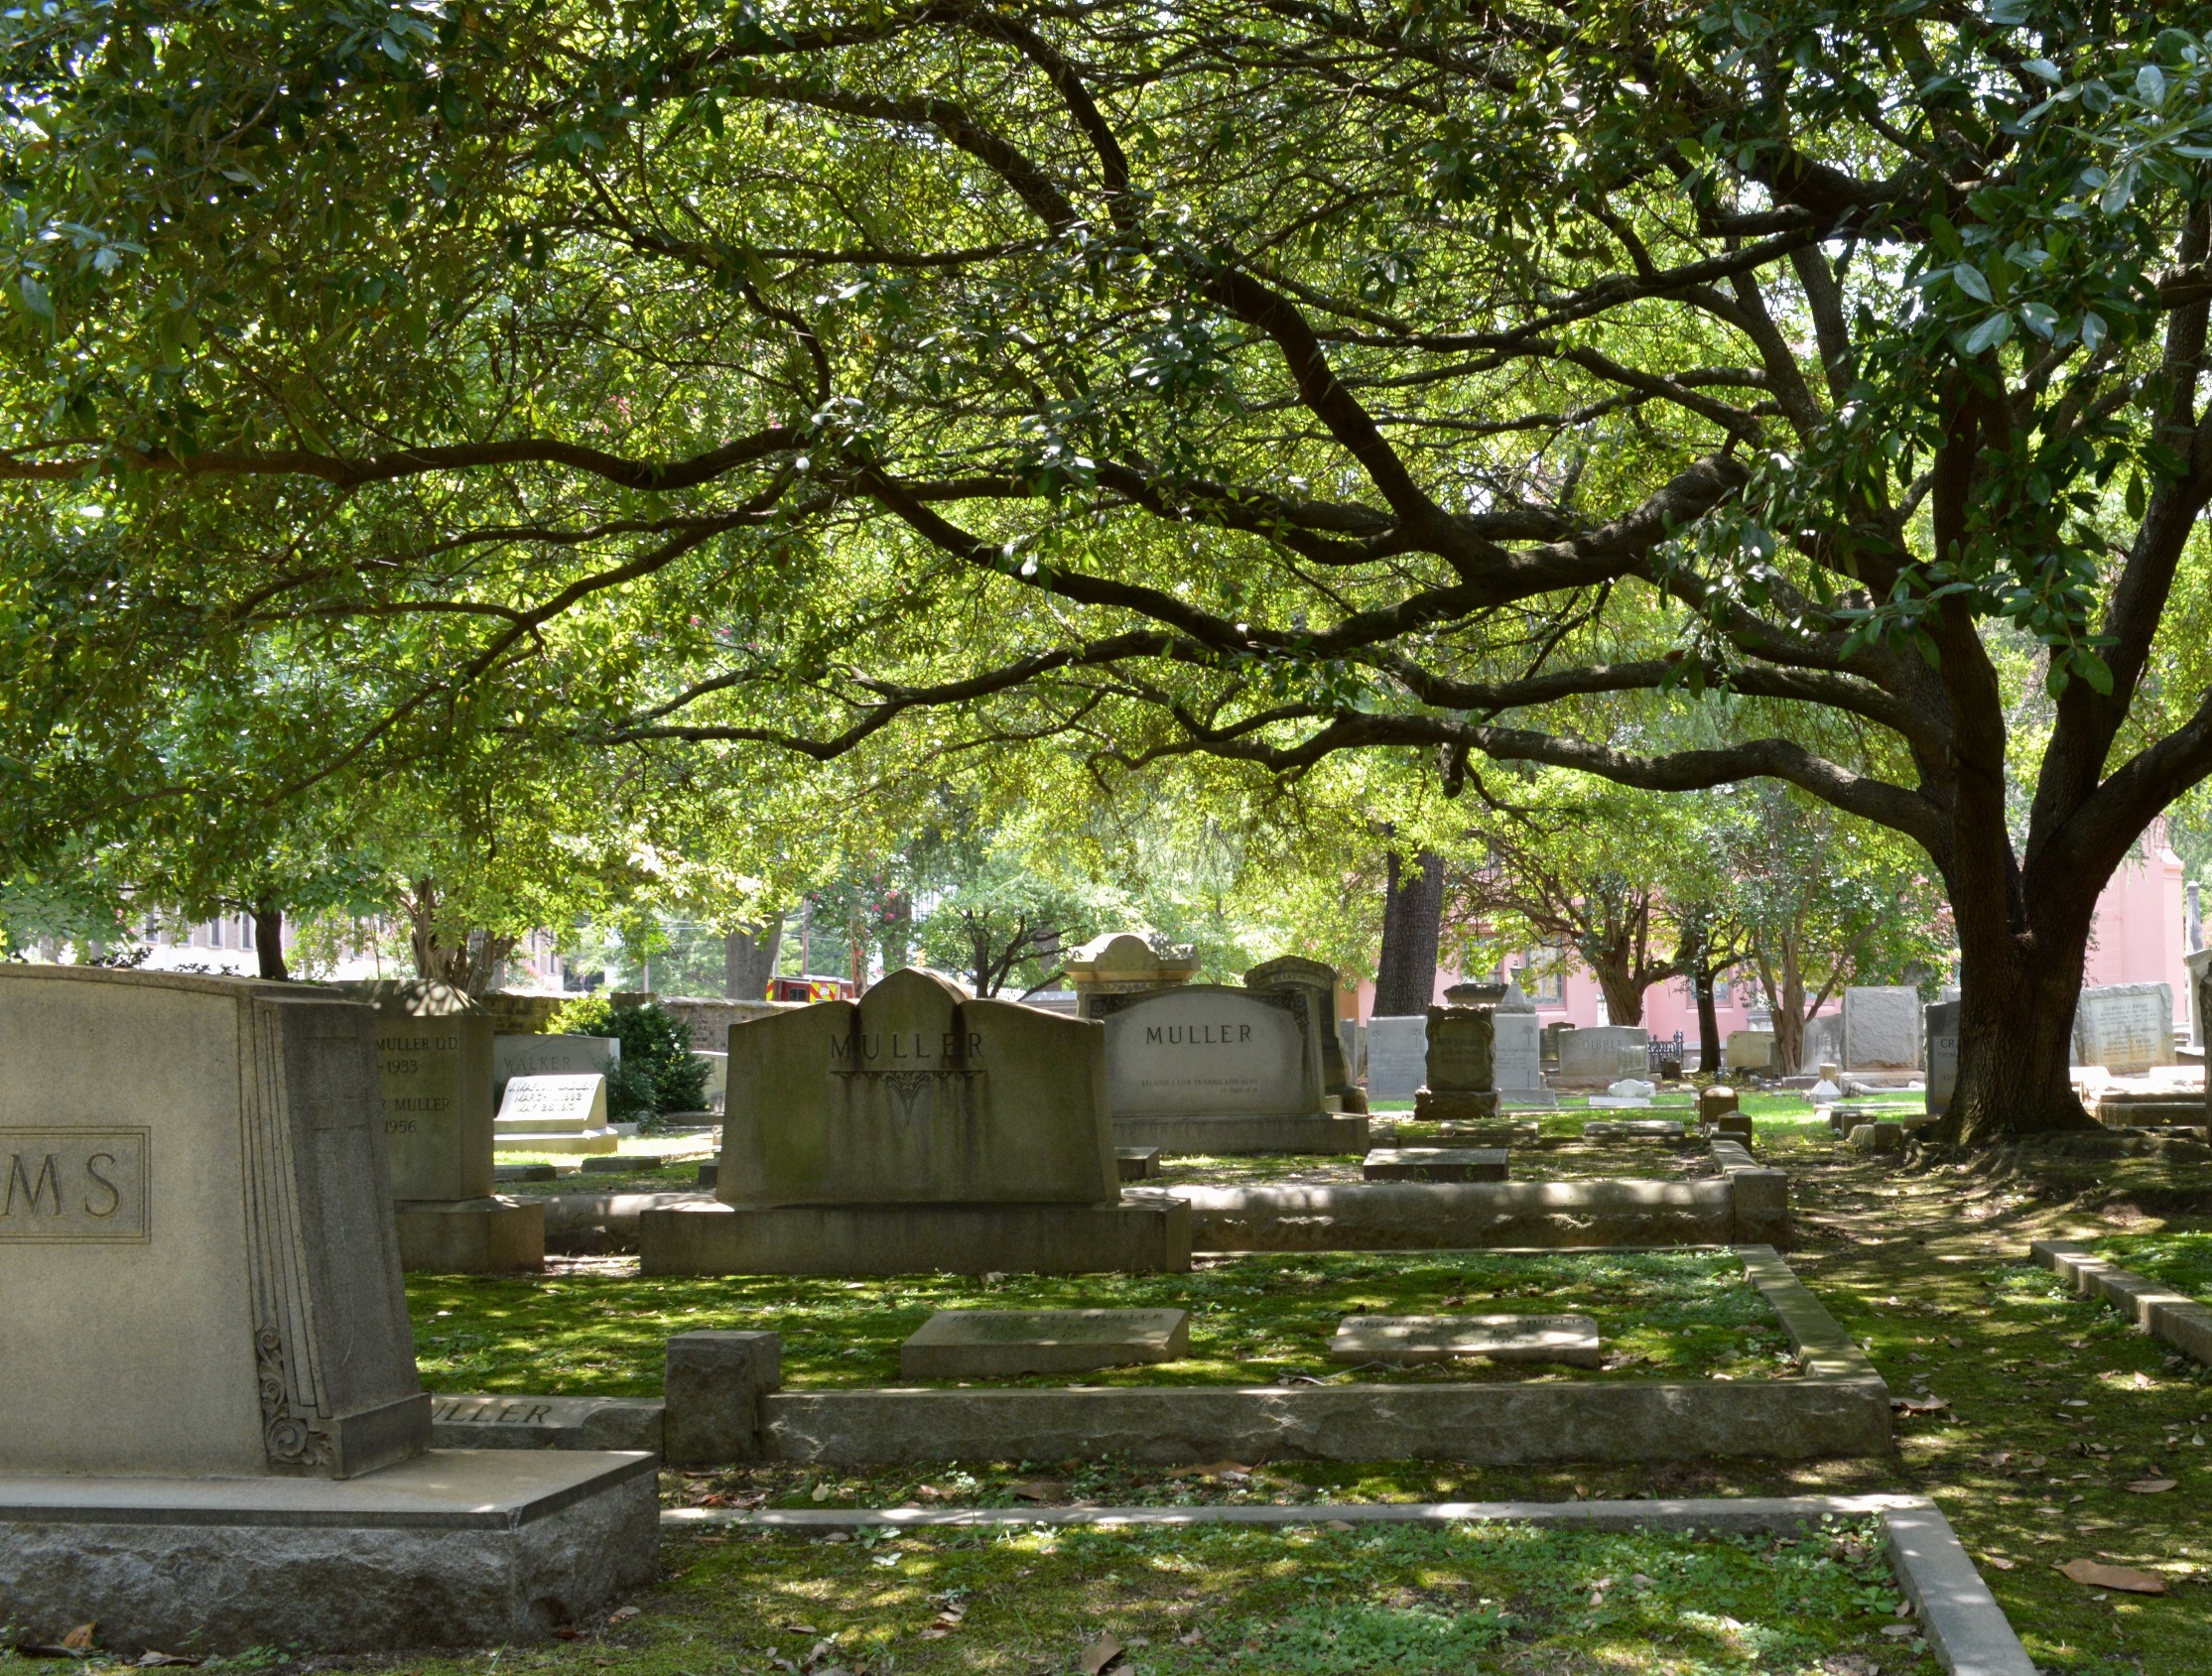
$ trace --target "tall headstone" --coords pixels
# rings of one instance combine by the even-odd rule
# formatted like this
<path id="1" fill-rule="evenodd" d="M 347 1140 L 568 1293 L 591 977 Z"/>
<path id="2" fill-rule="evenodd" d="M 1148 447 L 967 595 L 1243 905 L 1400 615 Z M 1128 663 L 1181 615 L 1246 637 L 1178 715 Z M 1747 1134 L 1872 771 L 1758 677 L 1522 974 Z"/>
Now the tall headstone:
<path id="1" fill-rule="evenodd" d="M 1777 1064 L 1774 1032 L 1768 1030 L 1732 1031 L 1725 1041 L 1724 1064 L 1729 1071 L 1773 1071 Z"/>
<path id="2" fill-rule="evenodd" d="M 1324 1096 L 1338 1100 L 1343 1110 L 1364 1111 L 1365 1097 L 1344 1052 L 1338 1028 L 1337 1005 L 1340 984 L 1337 969 L 1323 963 L 1296 957 L 1283 957 L 1249 968 L 1244 975 L 1245 987 L 1257 991 L 1290 991 L 1310 997 L 1313 1029 L 1322 1049 L 1322 1087 Z"/>
<path id="3" fill-rule="evenodd" d="M 1908 985 L 1846 987 L 1842 1004 L 1842 1066 L 1845 1071 L 1910 1071 L 1920 1067 L 1921 1032 L 1920 1001 L 1917 989 Z"/>
<path id="4" fill-rule="evenodd" d="M 1326 1047 L 1310 991 L 1290 986 L 1258 990 L 1218 985 L 1185 985 L 1166 989 L 1088 996 L 1086 1016 L 1104 1023 L 1108 1101 L 1117 1144 L 1202 1153 L 1365 1151 L 1366 1118 L 1330 1112 L 1322 1090 Z"/>
<path id="5" fill-rule="evenodd" d="M 651 1458 L 591 1456 L 510 1467 L 508 1453 L 428 1455 L 432 1405 L 418 1378 L 393 1224 L 379 1016 L 324 987 L 251 980 L 28 965 L 0 968 L 0 1294 L 10 1300 L 0 1338 L 7 1392 L 0 1418 L 0 1588 L 14 1634 L 49 1642 L 93 1619 L 106 1647 L 174 1646 L 188 1634 L 208 1651 L 305 1640 L 331 1647 L 395 1646 L 544 1633 L 546 1601 L 578 1614 L 652 1569 L 655 1512 Z M 522 1543 L 511 1530 L 551 1495 L 582 1503 Z M 551 1551 L 518 1565 L 518 1548 L 581 1541 L 586 1529 L 602 1547 L 587 1566 Z M 158 1098 L 117 1097 L 119 1067 L 158 1072 Z M 480 1541 L 479 1576 L 455 1578 L 455 1544 Z"/>
<path id="6" fill-rule="evenodd" d="M 1556 1069 L 1559 1063 L 1561 1039 L 1576 1028 L 1572 1022 L 1556 1021 L 1542 1025 L 1540 1036 L 1540 1059 L 1543 1066 Z"/>
<path id="7" fill-rule="evenodd" d="M 2072 1064 L 2101 1066 L 2118 1075 L 2133 1074 L 2175 1063 L 2171 988 L 2160 982 L 2084 987 L 2077 1003 L 2072 1045 Z"/>
<path id="8" fill-rule="evenodd" d="M 1508 987 L 1494 1009 L 1494 1070 L 1501 1106 L 1555 1105 L 1556 1097 L 1544 1086 L 1541 1067 L 1541 1021 L 1533 1003 L 1515 984 Z"/>
<path id="9" fill-rule="evenodd" d="M 1960 1002 L 1952 1000 L 1929 1003 L 1923 1010 L 1924 1046 L 1924 1064 L 1927 1072 L 1925 1102 L 1927 1113 L 1939 1115 L 1946 1112 L 1955 1093 L 1957 1076 Z"/>
<path id="10" fill-rule="evenodd" d="M 1153 1190 L 1121 1189 L 1108 1110 L 1105 1027 L 1005 1001 L 974 998 L 937 976 L 909 969 L 890 974 L 856 1001 L 825 1001 L 734 1027 L 716 1206 L 647 1213 L 641 1221 L 641 1265 L 647 1273 L 896 1273 L 928 1270 L 1068 1272 L 1188 1267 L 1189 1207 Z"/>
<path id="11" fill-rule="evenodd" d="M 2207 1047 L 2204 995 L 2207 979 L 2212 976 L 2212 949 L 2200 949 L 2184 955 L 2185 980 L 2189 997 L 2190 1045 L 2202 1053 Z"/>
<path id="12" fill-rule="evenodd" d="M 1190 983 L 1201 967 L 1194 949 L 1132 932 L 1105 935 L 1078 948 L 1067 962 L 1066 974 L 1077 994 L 1077 1017 L 1092 1018 L 1089 1001 L 1098 995 L 1138 993 Z"/>
<path id="13" fill-rule="evenodd" d="M 1648 1069 L 1647 1032 L 1642 1026 L 1601 1026 L 1572 1029 L 1559 1037 L 1559 1068 L 1553 1079 L 1554 1087 L 1602 1090 L 1625 1078 L 1645 1078 Z"/>
<path id="14" fill-rule="evenodd" d="M 1495 1118 L 1500 1107 L 1495 1080 L 1495 1015 L 1491 1006 L 1454 1005 L 1430 1007 L 1427 1017 L 1425 1083 L 1416 1095 L 1415 1115 L 1419 1121 L 1471 1121 Z"/>
<path id="15" fill-rule="evenodd" d="M 416 1272 L 509 1272 L 543 1269 L 544 1206 L 493 1194 L 493 1036 L 491 1016 L 461 991 L 429 979 L 386 979 L 338 986 L 376 1009 L 378 1063 L 385 1109 L 385 1127 L 403 1267 Z"/>
<path id="16" fill-rule="evenodd" d="M 1367 1021 L 1366 1090 L 1369 1100 L 1411 1100 L 1426 1079 L 1427 1019 L 1423 1016 L 1375 1016 Z"/>
<path id="17" fill-rule="evenodd" d="M 1840 1069 L 1843 1063 L 1842 1030 L 1842 1015 L 1838 1013 L 1817 1014 L 1804 1022 L 1801 1050 L 1801 1066 L 1814 1067 L 1833 1063 Z"/>
<path id="18" fill-rule="evenodd" d="M 689 1034 L 689 1046 L 696 1051 L 726 1053 L 728 1031 L 732 1026 L 763 1018 L 802 1003 L 768 1001 L 764 999 L 726 997 L 659 996 L 657 1005 L 683 1023 Z"/>

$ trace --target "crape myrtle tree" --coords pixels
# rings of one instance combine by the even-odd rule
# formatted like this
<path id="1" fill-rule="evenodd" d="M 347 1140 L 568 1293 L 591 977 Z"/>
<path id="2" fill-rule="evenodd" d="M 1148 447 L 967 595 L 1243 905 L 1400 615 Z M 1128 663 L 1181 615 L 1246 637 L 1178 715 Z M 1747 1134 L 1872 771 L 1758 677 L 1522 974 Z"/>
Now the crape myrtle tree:
<path id="1" fill-rule="evenodd" d="M 2212 90 L 2204 6 L 1937 1 L 1323 5 L 1287 0 L 1044 5 L 844 0 L 515 5 L 64 0 L 1 21 L 12 235 L 5 458 L 28 517 L 97 493 L 117 523 L 110 570 L 47 566 L 5 625 L 15 662 L 162 633 L 185 668 L 200 646 L 299 625 L 406 638 L 417 674 L 347 712 L 359 750 L 485 681 L 536 691 L 531 717 L 616 751 L 924 758 L 1062 736 L 1110 769 L 1207 752 L 1296 775 L 1339 751 L 1418 752 L 1453 792 L 1487 759 L 1547 763 L 1661 792 L 1770 777 L 1918 843 L 1953 905 L 1965 984 L 1954 1138 L 2080 1125 L 2065 1050 L 2097 891 L 2147 822 L 2212 768 L 2200 514 L 2212 492 L 2205 377 Z M 563 645 L 565 617 L 644 598 L 639 633 Z M 1720 696 L 1726 733 L 1687 749 L 1667 723 Z"/>

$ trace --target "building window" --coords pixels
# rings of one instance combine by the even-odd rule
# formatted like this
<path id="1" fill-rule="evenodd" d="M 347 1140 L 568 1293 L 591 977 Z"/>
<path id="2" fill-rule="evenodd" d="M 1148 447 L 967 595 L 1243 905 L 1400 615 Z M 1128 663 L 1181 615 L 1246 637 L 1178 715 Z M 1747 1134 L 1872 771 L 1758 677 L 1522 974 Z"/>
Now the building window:
<path id="1" fill-rule="evenodd" d="M 1539 950 L 1523 956 L 1519 964 L 1512 968 L 1512 976 L 1525 995 L 1539 1004 L 1564 1004 L 1563 960 L 1559 952 Z"/>

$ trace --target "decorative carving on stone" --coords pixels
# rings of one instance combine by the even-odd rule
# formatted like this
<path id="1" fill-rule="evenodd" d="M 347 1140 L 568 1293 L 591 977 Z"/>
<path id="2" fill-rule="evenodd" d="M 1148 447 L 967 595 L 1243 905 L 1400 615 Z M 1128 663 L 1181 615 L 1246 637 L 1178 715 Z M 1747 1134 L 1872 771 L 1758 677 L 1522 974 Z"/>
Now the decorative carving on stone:
<path id="1" fill-rule="evenodd" d="M 255 1336 L 265 1445 L 271 1465 L 312 1472 L 328 1471 L 336 1460 L 328 1433 L 313 1423 L 316 1417 L 302 1415 L 293 1407 L 282 1337 L 275 1329 L 264 1327 Z"/>

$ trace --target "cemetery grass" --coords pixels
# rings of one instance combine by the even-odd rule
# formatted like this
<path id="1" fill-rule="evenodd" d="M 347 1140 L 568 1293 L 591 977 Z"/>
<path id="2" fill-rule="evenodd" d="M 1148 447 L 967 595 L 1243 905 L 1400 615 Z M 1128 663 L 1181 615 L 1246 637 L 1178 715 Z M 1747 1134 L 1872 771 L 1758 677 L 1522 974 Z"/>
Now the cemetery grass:
<path id="1" fill-rule="evenodd" d="M 974 1383 L 1037 1386 L 1236 1384 L 1705 1377 L 1786 1377 L 1796 1373 L 1778 1321 L 1725 1251 L 1502 1255 L 1474 1252 L 1359 1253 L 1202 1257 L 1190 1274 L 972 1277 L 941 1275 L 852 1280 L 825 1277 L 641 1277 L 570 1272 L 528 1277 L 409 1276 L 419 1363 L 430 1389 L 455 1393 L 658 1395 L 666 1337 L 707 1326 L 769 1329 L 781 1334 L 787 1389 L 957 1382 L 903 1379 L 898 1346 L 938 1309 L 1183 1307 L 1192 1311 L 1190 1355 L 1176 1362 Z M 1564 1313 L 1594 1316 L 1609 1355 L 1603 1370 L 1467 1360 L 1409 1368 L 1349 1367 L 1326 1358 L 1339 1322 L 1347 1314 Z"/>

